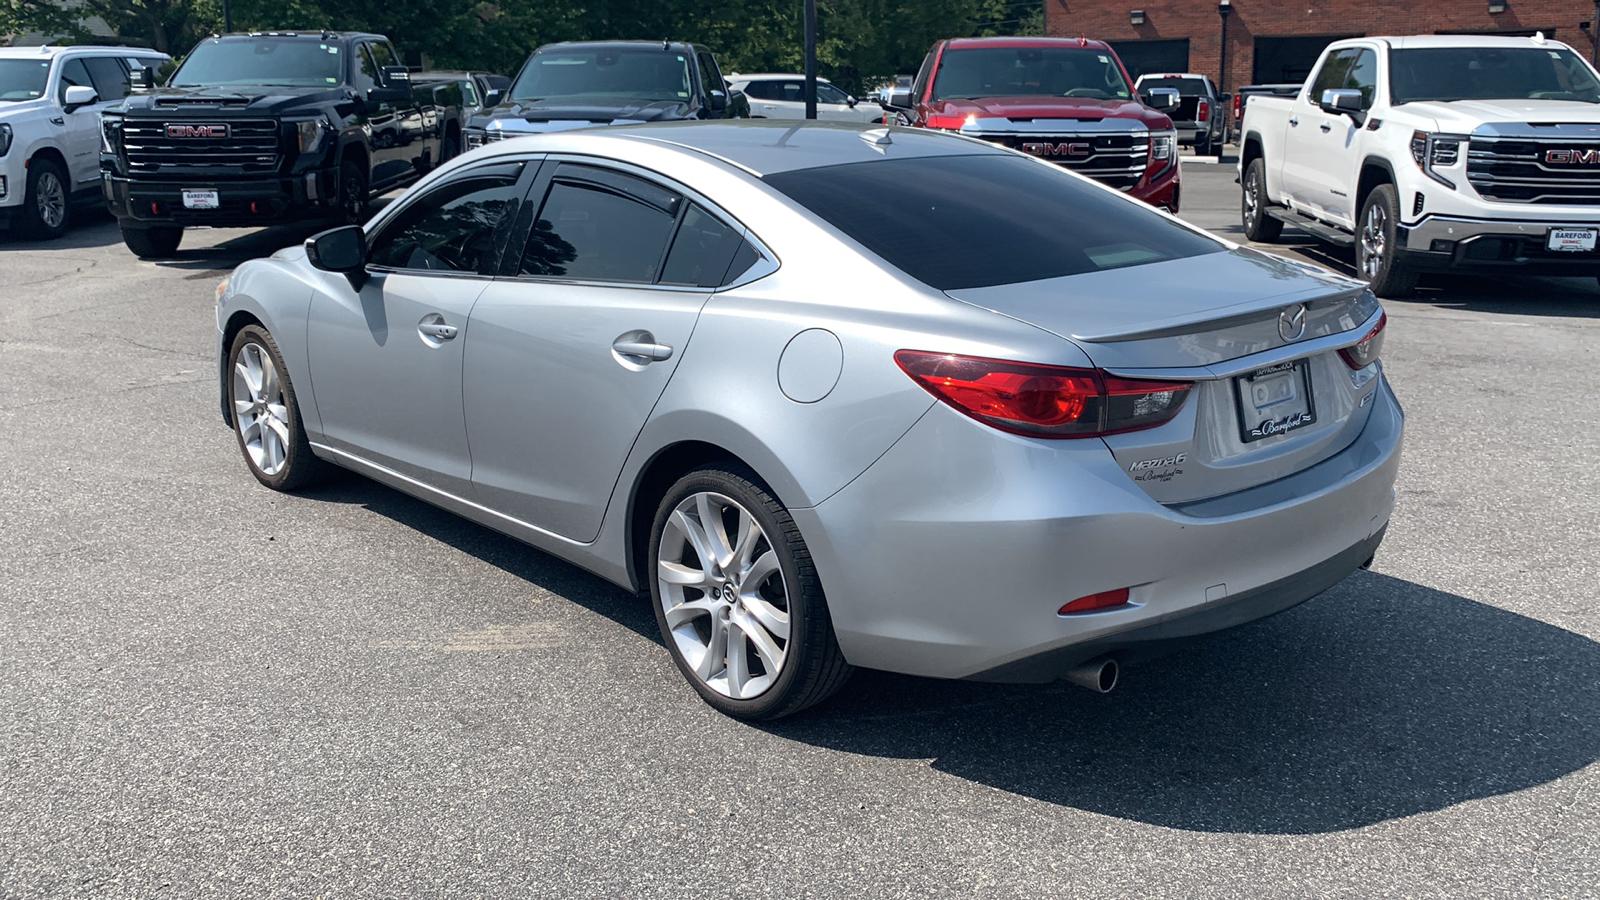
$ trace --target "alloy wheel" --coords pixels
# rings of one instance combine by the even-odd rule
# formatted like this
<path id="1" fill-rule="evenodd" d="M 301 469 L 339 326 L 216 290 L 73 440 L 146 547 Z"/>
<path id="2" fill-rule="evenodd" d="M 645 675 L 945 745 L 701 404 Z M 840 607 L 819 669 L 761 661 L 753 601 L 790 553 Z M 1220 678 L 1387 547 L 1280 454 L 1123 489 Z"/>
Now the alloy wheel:
<path id="1" fill-rule="evenodd" d="M 1371 203 L 1364 220 L 1360 238 L 1361 255 L 1360 264 L 1362 273 L 1369 281 L 1377 278 L 1382 268 L 1386 249 L 1386 238 L 1387 216 L 1382 203 Z"/>
<path id="2" fill-rule="evenodd" d="M 750 511 L 722 493 L 702 492 L 689 495 L 673 509 L 662 532 L 657 567 L 660 599 L 672 640 L 697 679 L 714 692 L 738 700 L 754 698 L 772 687 L 783 670 L 790 641 L 790 603 L 779 557 L 769 537 Z"/>
<path id="3" fill-rule="evenodd" d="M 1245 215 L 1248 223 L 1253 226 L 1260 214 L 1260 186 L 1259 179 L 1253 171 L 1246 180 L 1244 192 Z"/>
<path id="4" fill-rule="evenodd" d="M 36 185 L 36 200 L 39 219 L 49 229 L 60 228 L 64 222 L 66 214 L 66 192 L 62 183 L 55 173 L 48 170 L 39 175 Z"/>
<path id="5" fill-rule="evenodd" d="M 289 415 L 281 379 L 269 353 L 259 344 L 251 342 L 240 349 L 234 366 L 232 392 L 235 420 L 245 449 L 253 465 L 263 474 L 270 477 L 282 470 L 287 461 L 290 432 Z"/>

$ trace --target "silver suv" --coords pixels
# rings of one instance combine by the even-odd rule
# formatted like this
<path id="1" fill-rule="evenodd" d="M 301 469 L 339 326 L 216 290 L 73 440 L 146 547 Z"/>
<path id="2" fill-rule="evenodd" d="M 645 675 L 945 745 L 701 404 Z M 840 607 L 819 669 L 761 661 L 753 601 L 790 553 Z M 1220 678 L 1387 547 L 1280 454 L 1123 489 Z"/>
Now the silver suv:
<path id="1" fill-rule="evenodd" d="M 47 239 L 62 236 L 70 224 L 72 202 L 96 199 L 100 190 L 101 110 L 129 94 L 133 82 L 144 67 L 156 68 L 171 59 L 166 54 L 138 48 L 86 46 L 70 47 L 0 48 L 0 225 L 8 225 L 28 238 Z"/>

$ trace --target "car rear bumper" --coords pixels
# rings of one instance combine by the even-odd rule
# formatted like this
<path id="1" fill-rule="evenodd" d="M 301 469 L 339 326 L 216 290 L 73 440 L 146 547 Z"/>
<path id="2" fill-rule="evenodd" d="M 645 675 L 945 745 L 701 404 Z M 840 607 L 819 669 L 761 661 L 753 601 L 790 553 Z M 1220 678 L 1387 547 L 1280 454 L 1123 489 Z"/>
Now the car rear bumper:
<path id="1" fill-rule="evenodd" d="M 143 225 L 196 227 L 200 226 L 247 227 L 326 217 L 337 207 L 336 170 L 329 169 L 288 177 L 241 179 L 166 181 L 135 180 L 107 175 L 103 181 L 103 191 L 111 212 L 121 220 L 133 220 Z M 216 190 L 221 206 L 217 209 L 201 210 L 184 208 L 183 191 L 193 189 Z"/>
<path id="2" fill-rule="evenodd" d="M 1467 268 L 1482 269 L 1513 269 L 1520 272 L 1556 275 L 1600 275 L 1600 249 L 1579 252 L 1550 250 L 1544 245 L 1552 228 L 1600 228 L 1600 215 L 1585 219 L 1496 220 L 1439 216 L 1427 216 L 1414 225 L 1400 227 L 1398 237 L 1407 261 L 1418 268 L 1442 271 Z"/>
<path id="3" fill-rule="evenodd" d="M 930 677 L 1044 681 L 1087 659 L 1242 624 L 1293 606 L 1332 585 L 1371 557 L 1389 520 L 1403 431 L 1403 413 L 1385 383 L 1359 438 L 1335 456 L 1279 482 L 1179 508 L 1159 505 L 1142 492 L 1097 440 L 1047 441 L 1003 435 L 938 404 L 865 474 L 815 508 L 793 510 L 821 575 L 840 646 L 852 664 Z M 1129 606 L 1062 617 L 1058 608 L 1075 598 L 1129 587 Z"/>

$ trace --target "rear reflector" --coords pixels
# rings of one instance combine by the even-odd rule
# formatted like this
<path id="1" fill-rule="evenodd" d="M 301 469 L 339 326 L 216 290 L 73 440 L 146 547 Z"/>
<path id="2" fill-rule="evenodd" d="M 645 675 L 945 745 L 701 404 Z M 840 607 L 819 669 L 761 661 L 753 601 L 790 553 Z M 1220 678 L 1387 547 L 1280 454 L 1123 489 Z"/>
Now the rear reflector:
<path id="1" fill-rule="evenodd" d="M 1129 604 L 1129 588 L 1122 588 L 1098 593 L 1079 598 L 1062 606 L 1058 612 L 1059 616 L 1100 610 Z"/>
<path id="2" fill-rule="evenodd" d="M 1354 370 L 1360 370 L 1370 365 L 1380 358 L 1386 324 L 1386 313 L 1383 313 L 1374 327 L 1354 346 L 1340 349 L 1339 353 L 1349 367 Z"/>
<path id="3" fill-rule="evenodd" d="M 1053 366 L 901 349 L 894 357 L 902 369 L 932 395 L 959 411 L 986 424 L 1011 433 L 1046 438 L 1072 438 L 1091 437 L 1155 427 L 1175 417 L 1192 387 L 1191 383 L 1119 378 L 1096 369 Z"/>

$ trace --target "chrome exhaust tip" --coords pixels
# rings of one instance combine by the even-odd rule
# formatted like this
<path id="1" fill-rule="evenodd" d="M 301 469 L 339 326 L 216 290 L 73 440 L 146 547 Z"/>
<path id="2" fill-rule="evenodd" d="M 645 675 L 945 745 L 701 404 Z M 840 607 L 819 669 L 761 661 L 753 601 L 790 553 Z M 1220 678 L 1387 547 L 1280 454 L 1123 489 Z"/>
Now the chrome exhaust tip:
<path id="1" fill-rule="evenodd" d="M 1082 664 L 1068 671 L 1064 677 L 1070 682 L 1098 693 L 1109 693 L 1118 683 L 1120 668 L 1116 660 L 1110 657 L 1102 657 Z"/>

